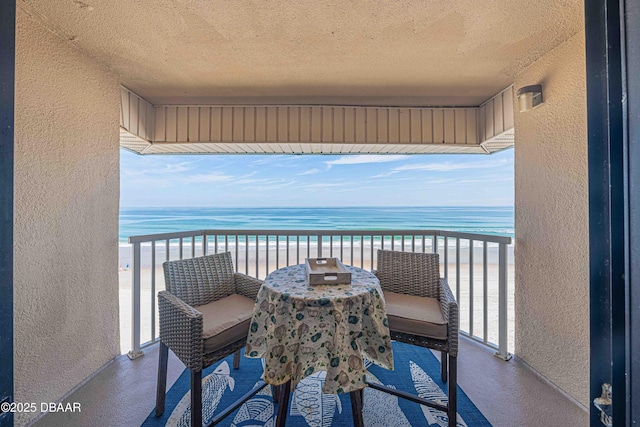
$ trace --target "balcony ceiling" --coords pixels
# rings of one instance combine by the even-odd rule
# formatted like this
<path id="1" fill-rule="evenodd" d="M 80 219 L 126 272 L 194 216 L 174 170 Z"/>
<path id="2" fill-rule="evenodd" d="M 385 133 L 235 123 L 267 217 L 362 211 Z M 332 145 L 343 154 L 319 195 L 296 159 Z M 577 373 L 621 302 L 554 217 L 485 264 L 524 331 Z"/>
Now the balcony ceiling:
<path id="1" fill-rule="evenodd" d="M 515 74 L 583 28 L 582 0 L 497 0 L 489 2 L 470 0 L 351 1 L 335 0 L 310 1 L 288 0 L 261 1 L 177 0 L 20 0 L 17 5 L 70 43 L 106 64 L 121 77 L 121 83 L 154 104 L 290 104 L 477 106 L 513 82 Z"/>

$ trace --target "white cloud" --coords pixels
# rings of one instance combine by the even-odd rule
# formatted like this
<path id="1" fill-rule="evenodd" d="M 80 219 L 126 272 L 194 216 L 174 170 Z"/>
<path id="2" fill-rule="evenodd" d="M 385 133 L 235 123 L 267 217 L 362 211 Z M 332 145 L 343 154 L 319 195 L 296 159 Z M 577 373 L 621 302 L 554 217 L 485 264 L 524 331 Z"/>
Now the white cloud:
<path id="1" fill-rule="evenodd" d="M 499 160 L 493 160 L 482 162 L 454 163 L 449 162 L 441 163 L 434 163 L 418 164 L 406 165 L 394 168 L 394 171 L 407 171 L 411 170 L 432 171 L 446 172 L 451 171 L 469 169 L 478 169 L 493 168 L 506 165 L 508 160 L 502 159 Z"/>
<path id="2" fill-rule="evenodd" d="M 340 189 L 334 189 L 333 192 L 337 193 L 354 192 L 358 192 L 360 193 L 366 190 L 379 190 L 379 188 L 378 187 L 368 186 L 353 186 L 349 187 Z"/>
<path id="3" fill-rule="evenodd" d="M 459 183 L 454 179 L 438 179 L 434 180 L 429 180 L 424 182 L 423 184 L 430 185 L 437 185 L 450 183 L 454 182 Z"/>
<path id="4" fill-rule="evenodd" d="M 250 184 L 263 183 L 269 181 L 266 179 L 241 179 L 234 181 L 234 184 L 243 185 Z"/>
<path id="5" fill-rule="evenodd" d="M 254 171 L 252 172 L 251 172 L 247 174 L 239 176 L 238 178 L 246 178 L 256 175 L 257 173 L 258 172 Z"/>
<path id="6" fill-rule="evenodd" d="M 193 169 L 192 162 L 168 163 L 162 164 L 153 162 L 149 162 L 151 167 L 143 169 L 135 169 L 132 167 L 129 168 L 123 167 L 123 174 L 131 176 L 152 175 L 162 175 L 182 173 Z"/>
<path id="7" fill-rule="evenodd" d="M 205 174 L 198 174 L 184 177 L 183 181 L 187 183 L 205 183 L 224 182 L 229 181 L 234 177 L 232 176 L 221 173 L 215 172 L 217 173 Z"/>
<path id="8" fill-rule="evenodd" d="M 260 165 L 263 164 L 268 164 L 282 158 L 284 156 L 278 155 L 265 155 L 265 156 L 257 160 L 255 160 L 251 163 Z"/>
<path id="9" fill-rule="evenodd" d="M 345 185 L 347 184 L 341 183 L 314 183 L 316 184 L 305 185 L 305 188 L 325 188 L 340 187 Z"/>
<path id="10" fill-rule="evenodd" d="M 300 155 L 286 154 L 263 154 L 265 155 L 260 154 L 261 158 L 252 162 L 252 164 L 257 165 L 261 165 L 268 164 L 272 166 L 279 162 L 287 162 L 300 159 Z"/>
<path id="11" fill-rule="evenodd" d="M 458 181 L 458 183 L 487 183 L 506 182 L 513 181 L 513 177 L 506 177 L 502 178 L 496 178 L 474 179 L 470 179 Z"/>
<path id="12" fill-rule="evenodd" d="M 309 175 L 316 174 L 321 172 L 323 171 L 317 168 L 314 168 L 297 174 L 298 175 Z"/>
<path id="13" fill-rule="evenodd" d="M 254 178 L 250 179 L 242 179 L 234 180 L 232 184 L 239 184 L 243 185 L 248 184 L 259 184 L 263 186 L 273 184 L 280 184 L 283 182 L 289 182 L 290 180 L 283 179 L 263 178 Z"/>
<path id="14" fill-rule="evenodd" d="M 193 168 L 189 166 L 192 162 L 180 162 L 182 163 L 170 164 L 170 163 L 165 165 L 164 169 L 163 169 L 158 172 L 163 173 L 178 173 L 187 171 L 193 169 Z"/>
<path id="15" fill-rule="evenodd" d="M 403 160 L 410 156 L 404 155 L 348 155 L 346 156 L 342 156 L 338 159 L 325 162 L 328 166 L 339 165 L 367 164 L 374 163 L 383 163 L 396 161 Z"/>
<path id="16" fill-rule="evenodd" d="M 393 170 L 388 172 L 379 174 L 378 175 L 370 176 L 370 178 L 381 178 L 388 177 L 397 173 L 399 172 L 397 170 Z"/>
<path id="17" fill-rule="evenodd" d="M 331 192 L 331 194 L 341 192 L 341 190 L 347 188 L 347 189 L 352 187 L 352 184 L 342 183 L 315 183 L 313 184 L 305 184 L 298 187 L 305 193 L 309 194 L 318 193 L 316 194 Z"/>
<path id="18" fill-rule="evenodd" d="M 295 180 L 283 179 L 274 180 L 262 182 L 257 186 L 252 187 L 250 190 L 254 192 L 263 191 L 261 192 L 288 187 L 292 185 L 297 182 Z"/>

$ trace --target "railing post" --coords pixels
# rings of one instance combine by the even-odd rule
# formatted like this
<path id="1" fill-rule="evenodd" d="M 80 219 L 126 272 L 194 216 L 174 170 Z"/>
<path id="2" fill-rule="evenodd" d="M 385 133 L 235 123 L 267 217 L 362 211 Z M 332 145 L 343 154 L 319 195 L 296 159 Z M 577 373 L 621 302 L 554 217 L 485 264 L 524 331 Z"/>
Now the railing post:
<path id="1" fill-rule="evenodd" d="M 508 296 L 507 293 L 507 274 L 508 270 L 507 257 L 507 245 L 504 243 L 499 243 L 499 275 L 498 279 L 499 283 L 499 329 L 498 352 L 495 353 L 495 356 L 506 361 L 510 360 L 513 356 L 507 350 L 508 341 L 507 316 L 508 316 L 507 301 Z"/>
<path id="2" fill-rule="evenodd" d="M 323 254 L 322 245 L 322 236 L 320 235 L 317 236 L 318 254 L 318 258 L 322 258 L 323 257 L 322 252 Z"/>
<path id="3" fill-rule="evenodd" d="M 131 350 L 129 351 L 128 356 L 131 360 L 138 358 L 144 355 L 140 348 L 141 309 L 141 277 L 140 260 L 141 250 L 140 252 L 141 242 L 133 242 L 132 259 L 132 335 L 131 333 L 132 341 Z"/>
<path id="4" fill-rule="evenodd" d="M 202 252 L 203 256 L 209 255 L 208 254 L 208 239 L 206 234 L 203 234 L 202 245 L 203 245 Z"/>

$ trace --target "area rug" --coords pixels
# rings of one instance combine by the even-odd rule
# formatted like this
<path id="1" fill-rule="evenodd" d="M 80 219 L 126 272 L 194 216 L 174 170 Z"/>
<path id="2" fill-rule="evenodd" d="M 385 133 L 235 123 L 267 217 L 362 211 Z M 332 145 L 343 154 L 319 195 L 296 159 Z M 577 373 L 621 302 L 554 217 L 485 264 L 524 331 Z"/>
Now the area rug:
<path id="1" fill-rule="evenodd" d="M 393 342 L 395 368 L 393 372 L 371 364 L 368 368 L 368 381 L 380 383 L 446 404 L 446 385 L 440 379 L 440 363 L 429 350 L 402 343 Z M 349 426 L 353 425 L 349 394 L 331 395 L 321 393 L 325 372 L 321 370 L 300 382 L 292 394 L 286 426 L 312 427 Z M 233 356 L 230 356 L 203 371 L 203 418 L 205 425 L 217 414 L 255 386 L 261 377 L 263 370 L 261 359 L 242 358 L 240 368 L 236 370 L 231 369 Z M 367 387 L 364 391 L 363 417 L 365 427 L 447 426 L 447 417 L 444 413 Z M 160 417 L 155 417 L 155 409 L 146 419 L 142 426 L 186 427 L 190 425 L 190 408 L 189 373 L 186 369 L 167 393 L 165 413 Z M 274 426 L 277 409 L 272 400 L 270 387 L 266 387 L 218 425 L 227 427 Z M 458 386 L 458 426 L 492 426 Z"/>

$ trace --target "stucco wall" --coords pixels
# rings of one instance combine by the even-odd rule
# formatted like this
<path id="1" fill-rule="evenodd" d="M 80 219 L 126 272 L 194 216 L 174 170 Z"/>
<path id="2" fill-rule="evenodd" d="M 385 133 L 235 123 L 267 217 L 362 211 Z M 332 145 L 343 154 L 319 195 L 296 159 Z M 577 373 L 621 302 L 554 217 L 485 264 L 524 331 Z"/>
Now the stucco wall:
<path id="1" fill-rule="evenodd" d="M 117 245 L 119 197 L 119 82 L 106 68 L 79 52 L 18 9 L 16 47 L 15 180 L 15 312 L 15 401 L 21 402 L 54 402 L 119 353 Z M 16 425 L 22 425 L 38 414 L 25 414 L 16 416 Z"/>
<path id="2" fill-rule="evenodd" d="M 515 226 L 516 232 L 515 261 L 516 269 L 515 314 L 516 354 L 551 381 L 587 406 L 589 391 L 589 346 L 588 209 L 585 48 L 582 31 L 516 76 L 515 88 L 539 83 L 543 85 L 544 104 L 529 112 L 515 114 Z"/>

